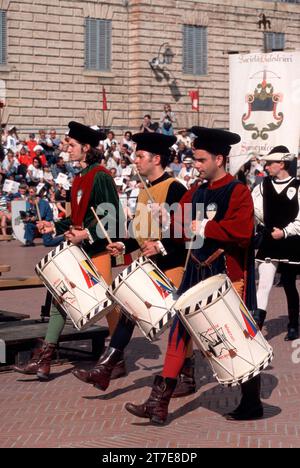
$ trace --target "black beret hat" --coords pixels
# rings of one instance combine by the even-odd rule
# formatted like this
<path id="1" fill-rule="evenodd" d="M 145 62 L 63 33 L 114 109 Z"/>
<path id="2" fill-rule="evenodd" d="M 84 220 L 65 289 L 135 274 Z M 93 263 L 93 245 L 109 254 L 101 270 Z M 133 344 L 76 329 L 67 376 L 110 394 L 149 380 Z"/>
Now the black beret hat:
<path id="1" fill-rule="evenodd" d="M 138 133 L 133 135 L 132 139 L 137 145 L 136 152 L 141 150 L 149 152 L 154 154 L 163 155 L 168 154 L 171 146 L 175 145 L 177 138 L 173 136 L 169 136 L 157 133 L 152 133 L 147 132 L 143 133 Z"/>
<path id="2" fill-rule="evenodd" d="M 189 131 L 195 135 L 194 146 L 195 149 L 201 149 L 213 154 L 227 156 L 229 155 L 231 149 L 231 145 L 239 143 L 242 140 L 238 134 L 223 130 L 219 129 L 213 129 L 204 127 L 194 126 Z"/>
<path id="3" fill-rule="evenodd" d="M 74 139 L 82 144 L 89 144 L 94 148 L 98 146 L 101 140 L 105 140 L 106 136 L 103 132 L 96 130 L 75 121 L 71 121 L 68 126 L 70 130 L 69 131 L 68 136 Z"/>

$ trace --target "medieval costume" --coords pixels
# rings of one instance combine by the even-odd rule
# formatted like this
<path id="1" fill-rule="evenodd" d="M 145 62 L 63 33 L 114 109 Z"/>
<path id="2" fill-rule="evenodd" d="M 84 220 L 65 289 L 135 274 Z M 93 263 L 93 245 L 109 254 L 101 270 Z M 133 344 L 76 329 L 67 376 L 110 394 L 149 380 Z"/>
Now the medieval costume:
<path id="1" fill-rule="evenodd" d="M 224 176 L 214 182 L 204 184 L 197 189 L 192 199 L 193 220 L 197 218 L 197 203 L 204 210 L 205 218 L 202 222 L 200 235 L 204 240 L 203 246 L 192 253 L 179 291 L 182 294 L 190 288 L 209 276 L 226 272 L 239 294 L 244 297 L 249 308 L 255 307 L 254 279 L 253 274 L 254 255 L 250 247 L 254 229 L 254 211 L 250 192 L 246 187 L 224 171 Z M 176 385 L 176 380 L 184 361 L 190 336 L 177 316 L 170 332 L 169 342 L 162 376 L 156 376 L 150 397 L 143 405 L 126 404 L 126 409 L 136 416 L 148 418 L 155 424 L 163 424 L 167 418 L 169 402 Z M 203 150 L 211 155 L 222 155 L 226 157 L 231 149 L 230 145 L 240 141 L 240 136 L 225 131 L 193 127 L 192 131 L 197 137 L 193 144 L 195 149 Z M 256 377 L 242 385 L 242 400 L 238 408 L 227 416 L 230 419 L 249 419 L 262 416 L 263 411 L 260 399 L 260 378 Z M 218 251 L 218 256 L 209 266 L 205 266 L 204 262 Z M 250 271 L 252 278 L 248 278 Z"/>
<path id="2" fill-rule="evenodd" d="M 282 275 L 282 282 L 287 299 L 289 320 L 287 333 L 285 340 L 297 339 L 299 335 L 299 296 L 296 285 L 296 277 L 299 270 L 300 258 L 300 181 L 288 175 L 288 170 L 283 170 L 283 178 L 267 176 L 261 184 L 254 189 L 252 195 L 254 203 L 256 217 L 258 221 L 257 232 L 257 243 L 258 251 L 256 256 L 259 274 L 259 283 L 257 293 L 258 308 L 255 313 L 256 318 L 262 325 L 265 319 L 268 299 L 279 264 Z M 263 157 L 267 164 L 284 162 L 286 166 L 295 156 L 290 154 L 287 148 L 283 146 L 278 146 L 272 149 L 269 154 Z M 280 239 L 273 239 L 272 234 L 274 228 L 282 230 L 284 236 Z"/>
<path id="3" fill-rule="evenodd" d="M 186 255 L 184 246 L 179 247 L 168 235 L 164 235 L 160 227 L 154 219 L 149 208 L 149 196 L 160 205 L 172 205 L 179 202 L 186 191 L 183 185 L 162 171 L 169 160 L 169 149 L 177 138 L 153 133 L 145 133 L 132 136 L 137 145 L 136 152 L 143 151 L 161 156 L 162 165 L 161 169 L 162 175 L 149 183 L 148 190 L 141 190 L 138 198 L 136 214 L 132 228 L 131 239 L 122 240 L 127 252 L 131 252 L 143 247 L 145 241 L 152 240 L 159 240 L 160 253 L 151 258 L 173 283 L 177 287 L 181 284 L 183 272 L 183 267 Z M 85 382 L 91 384 L 102 390 L 106 390 L 110 381 L 111 372 L 119 355 L 124 351 L 132 336 L 135 324 L 123 314 L 113 335 L 105 358 L 99 361 L 94 369 L 89 371 L 75 370 L 74 375 Z"/>
<path id="4" fill-rule="evenodd" d="M 72 187 L 71 196 L 72 213 L 70 217 L 55 223 L 56 234 L 60 235 L 69 230 L 71 226 L 75 229 L 87 229 L 89 233 L 89 239 L 82 243 L 83 248 L 91 257 L 99 273 L 108 284 L 112 283 L 111 261 L 110 256 L 105 250 L 107 243 L 106 239 L 99 238 L 96 232 L 96 226 L 91 207 L 97 208 L 103 203 L 110 204 L 114 207 L 116 216 L 116 224 L 120 218 L 119 212 L 120 208 L 119 200 L 116 188 L 112 178 L 104 167 L 100 166 L 97 162 L 89 164 L 87 160 L 87 168 L 76 176 Z M 49 378 L 51 359 L 55 350 L 66 321 L 66 314 L 57 304 L 52 306 L 46 337 L 41 346 L 34 354 L 33 359 L 23 366 L 15 366 L 14 369 L 18 372 L 26 374 L 37 374 L 39 379 L 45 380 Z M 93 150 L 106 135 L 91 128 L 76 122 L 69 122 L 69 137 L 74 139 L 82 145 L 89 144 Z M 113 310 L 106 317 L 112 334 L 119 319 L 119 314 L 118 310 Z M 118 369 L 115 376 L 125 374 L 124 360 L 121 356 L 118 362 Z"/>

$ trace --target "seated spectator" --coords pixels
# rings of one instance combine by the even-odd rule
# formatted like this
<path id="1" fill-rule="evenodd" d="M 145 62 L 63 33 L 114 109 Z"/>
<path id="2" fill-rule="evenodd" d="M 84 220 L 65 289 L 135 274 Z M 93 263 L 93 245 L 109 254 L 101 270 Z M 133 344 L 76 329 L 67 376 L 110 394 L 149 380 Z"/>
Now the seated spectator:
<path id="1" fill-rule="evenodd" d="M 28 149 L 29 153 L 31 157 L 31 161 L 36 155 L 34 148 L 39 144 L 35 138 L 35 134 L 34 133 L 30 133 L 29 136 L 29 140 L 26 141 L 26 145 Z"/>
<path id="2" fill-rule="evenodd" d="M 54 186 L 55 182 L 54 183 L 54 178 L 50 168 L 47 164 L 44 168 L 44 182 L 50 185 L 50 186 Z"/>
<path id="3" fill-rule="evenodd" d="M 56 222 L 65 217 L 66 217 L 66 210 L 62 203 L 60 199 L 60 193 L 57 197 L 54 191 L 50 191 L 49 194 L 48 199 L 49 197 L 49 203 L 52 210 L 54 223 L 55 222 Z"/>
<path id="4" fill-rule="evenodd" d="M 129 178 L 129 180 L 131 176 L 133 171 L 132 167 L 127 159 L 121 159 L 120 164 L 120 176 L 123 178 Z"/>
<path id="5" fill-rule="evenodd" d="M 192 156 L 191 152 L 192 151 L 188 149 L 183 142 L 179 142 L 177 146 L 178 146 L 177 155 L 180 162 L 184 162 L 182 161 L 188 156 Z"/>
<path id="6" fill-rule="evenodd" d="M 34 158 L 33 160 L 33 164 L 28 167 L 26 177 L 27 182 L 37 184 L 44 181 L 44 174 L 40 160 L 38 158 Z"/>
<path id="7" fill-rule="evenodd" d="M 62 157 L 58 157 L 57 160 L 56 165 L 55 163 L 52 167 L 52 174 L 55 180 L 59 175 L 60 173 L 65 174 L 66 174 L 68 177 L 70 173 Z"/>
<path id="8" fill-rule="evenodd" d="M 169 166 L 171 170 L 172 171 L 175 178 L 178 177 L 179 174 L 182 168 L 182 164 L 181 164 L 177 155 L 175 155 L 173 160 L 171 164 Z"/>
<path id="9" fill-rule="evenodd" d="M 49 136 L 46 135 L 46 131 L 44 130 L 39 130 L 39 132 L 38 145 L 42 146 L 45 152 L 45 155 L 47 162 L 50 166 L 54 164 L 55 164 L 56 160 L 55 151 L 60 143 L 56 146 L 55 142 L 57 143 L 56 137 L 55 139 L 54 139 Z M 53 137 L 53 132 L 52 135 Z"/>
<path id="10" fill-rule="evenodd" d="M 47 163 L 47 159 L 45 155 L 45 151 L 43 147 L 40 145 L 36 145 L 34 149 L 35 155 L 36 155 L 35 158 L 38 158 L 43 168 Z"/>
<path id="11" fill-rule="evenodd" d="M 66 141 L 62 140 L 59 146 L 59 157 L 63 159 L 65 163 L 69 163 L 70 161 L 70 156 L 68 152 L 68 149 L 69 145 Z"/>
<path id="12" fill-rule="evenodd" d="M 6 149 L 8 150 L 12 150 L 14 153 L 14 155 L 17 151 L 17 146 L 19 142 L 19 139 L 17 133 L 17 128 L 14 126 L 13 126 L 8 129 L 8 133 L 6 139 Z"/>
<path id="13" fill-rule="evenodd" d="M 178 178 L 180 181 L 184 181 L 188 183 L 192 180 L 192 181 L 198 177 L 199 176 L 199 172 L 194 168 L 194 162 L 192 158 L 190 157 L 186 157 L 183 161 L 183 166 L 181 170 L 178 175 Z"/>
<path id="14" fill-rule="evenodd" d="M 28 191 L 28 185 L 25 183 L 21 183 L 19 187 L 18 193 L 16 194 L 15 199 L 18 200 L 25 200 L 27 199 Z"/>
<path id="15" fill-rule="evenodd" d="M 158 131 L 159 126 L 158 123 L 152 123 L 151 118 L 152 117 L 148 114 L 146 114 L 143 119 L 143 122 L 140 128 L 140 132 L 142 133 L 146 132 L 150 133 L 154 133 Z"/>
<path id="16" fill-rule="evenodd" d="M 34 241 L 37 233 L 36 224 L 38 218 L 38 214 L 36 204 L 38 204 L 39 212 L 41 219 L 47 221 L 53 221 L 53 214 L 50 206 L 48 201 L 44 199 L 37 197 L 35 187 L 31 187 L 29 190 L 29 196 L 28 201 L 29 205 L 27 210 L 26 215 L 23 219 L 25 227 L 25 247 L 35 246 Z M 59 244 L 63 239 L 63 235 L 59 238 L 53 238 L 51 234 L 43 234 L 42 237 L 44 246 L 49 247 L 53 247 Z"/>
<path id="17" fill-rule="evenodd" d="M 7 235 L 7 230 L 8 222 L 11 221 L 11 211 L 10 202 L 8 198 L 8 195 L 2 192 L 1 191 L 0 198 L 0 216 L 1 230 L 1 234 L 5 236 Z"/>
<path id="18" fill-rule="evenodd" d="M 14 177 L 17 173 L 18 172 L 18 168 L 20 164 L 13 150 L 8 150 L 6 156 L 3 161 L 1 165 L 1 174 L 6 178 Z"/>
<path id="19" fill-rule="evenodd" d="M 25 165 L 27 169 L 33 162 L 33 157 L 29 153 L 26 148 L 27 147 L 22 146 L 22 148 L 21 148 L 18 156 L 18 160 L 21 165 Z M 33 153 L 34 155 L 35 158 L 35 153 Z"/>
<path id="20" fill-rule="evenodd" d="M 105 152 L 110 149 L 113 144 L 117 147 L 117 140 L 115 139 L 115 135 L 113 131 L 110 130 L 107 135 L 106 141 L 105 139 L 103 143 L 104 147 L 104 152 Z"/>
<path id="21" fill-rule="evenodd" d="M 184 144 L 186 148 L 191 148 L 192 146 L 192 141 L 190 137 L 186 128 L 184 128 L 178 132 L 177 139 L 177 144 L 182 143 Z"/>
<path id="22" fill-rule="evenodd" d="M 117 149 L 117 145 L 114 141 L 105 153 L 106 163 L 106 168 L 110 170 L 113 166 L 117 171 L 118 174 L 118 169 L 120 162 L 121 158 L 120 153 Z"/>
<path id="23" fill-rule="evenodd" d="M 128 149 L 130 149 L 132 153 L 133 152 L 135 148 L 135 144 L 132 139 L 132 132 L 128 131 L 126 131 L 120 145 L 122 147 L 123 145 L 127 145 Z"/>

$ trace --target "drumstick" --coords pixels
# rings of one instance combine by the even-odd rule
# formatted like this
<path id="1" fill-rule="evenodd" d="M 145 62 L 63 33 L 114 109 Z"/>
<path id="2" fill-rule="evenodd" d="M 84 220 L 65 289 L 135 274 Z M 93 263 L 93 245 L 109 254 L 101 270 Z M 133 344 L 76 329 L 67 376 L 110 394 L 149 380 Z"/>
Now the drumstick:
<path id="1" fill-rule="evenodd" d="M 99 227 L 100 227 L 103 234 L 107 240 L 110 245 L 112 242 L 112 241 L 106 230 L 103 225 L 94 208 L 92 207 L 91 206 L 92 213 L 93 211 L 94 216 L 98 223 Z"/>
<path id="2" fill-rule="evenodd" d="M 193 245 L 196 235 L 194 235 L 190 242 L 190 244 L 186 260 L 184 269 L 184 273 L 186 272 L 187 268 L 190 258 L 193 246 Z M 202 212 L 198 212 L 196 217 L 196 221 L 200 221 L 201 213 Z"/>
<path id="3" fill-rule="evenodd" d="M 92 207 L 91 206 L 92 213 L 93 211 L 94 216 L 97 221 L 99 226 L 101 229 L 103 234 L 107 240 L 109 244 L 112 244 L 112 241 L 108 233 L 104 227 L 102 222 L 101 221 L 94 208 Z M 116 262 L 117 266 L 125 264 L 124 263 L 124 255 L 121 254 L 116 257 Z"/>

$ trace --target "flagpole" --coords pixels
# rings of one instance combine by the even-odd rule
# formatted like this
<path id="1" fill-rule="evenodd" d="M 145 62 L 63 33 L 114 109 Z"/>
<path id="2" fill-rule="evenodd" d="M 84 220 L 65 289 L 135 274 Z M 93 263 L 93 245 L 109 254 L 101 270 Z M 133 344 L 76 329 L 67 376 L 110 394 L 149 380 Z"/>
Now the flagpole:
<path id="1" fill-rule="evenodd" d="M 200 88 L 198 88 L 198 126 L 200 126 Z"/>

